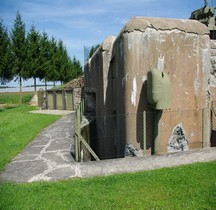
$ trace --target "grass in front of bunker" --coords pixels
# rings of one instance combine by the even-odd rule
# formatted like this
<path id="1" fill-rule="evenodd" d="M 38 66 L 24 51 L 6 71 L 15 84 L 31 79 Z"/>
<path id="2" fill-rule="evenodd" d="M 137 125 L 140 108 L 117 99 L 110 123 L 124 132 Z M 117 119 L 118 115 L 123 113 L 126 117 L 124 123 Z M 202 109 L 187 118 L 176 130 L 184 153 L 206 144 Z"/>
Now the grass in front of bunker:
<path id="1" fill-rule="evenodd" d="M 0 209 L 47 209 L 77 209 L 81 210 L 92 209 L 96 210 L 117 209 L 167 209 L 197 209 L 215 209 L 216 203 L 216 161 L 205 163 L 199 163 L 183 166 L 129 174 L 114 175 L 112 176 L 70 180 L 58 182 L 45 182 L 24 184 L 6 183 L 1 183 L 0 188 Z"/>
<path id="2" fill-rule="evenodd" d="M 32 114 L 28 112 L 37 108 L 29 106 L 20 106 L 22 107 L 17 107 L 1 108 L 0 111 L 0 171 L 4 169 L 5 165 L 14 157 L 32 140 L 39 134 L 41 130 L 60 118 L 60 116 L 48 115 Z"/>

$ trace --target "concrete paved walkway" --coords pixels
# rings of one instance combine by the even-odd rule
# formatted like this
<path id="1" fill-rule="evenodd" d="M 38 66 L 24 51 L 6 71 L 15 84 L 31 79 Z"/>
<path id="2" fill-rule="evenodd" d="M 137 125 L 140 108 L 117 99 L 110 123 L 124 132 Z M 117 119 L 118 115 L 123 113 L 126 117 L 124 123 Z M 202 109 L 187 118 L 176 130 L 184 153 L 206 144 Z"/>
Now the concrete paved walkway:
<path id="1" fill-rule="evenodd" d="M 74 115 L 72 114 L 65 115 L 53 124 L 42 131 L 40 135 L 25 148 L 18 156 L 13 159 L 11 163 L 7 165 L 6 170 L 1 175 L 1 179 L 14 181 L 17 182 L 30 182 L 44 180 L 51 180 L 64 179 L 76 176 L 76 166 L 70 152 L 71 145 L 73 144 L 73 133 L 74 131 L 73 124 Z"/>
<path id="2" fill-rule="evenodd" d="M 13 159 L 11 163 L 7 165 L 6 170 L 1 174 L 0 179 L 3 180 L 19 182 L 47 181 L 54 180 L 60 180 L 79 177 L 88 177 L 132 172 L 148 170 L 165 167 L 169 167 L 198 162 L 204 162 L 216 160 L 216 147 L 181 153 L 143 157 L 130 157 L 119 159 L 105 160 L 96 162 L 96 161 L 81 163 L 76 163 L 70 153 L 70 149 L 74 142 L 73 138 L 74 132 L 73 122 L 74 118 L 74 114 L 68 114 L 47 128 L 43 130 L 41 134 L 24 149 L 18 156 Z"/>

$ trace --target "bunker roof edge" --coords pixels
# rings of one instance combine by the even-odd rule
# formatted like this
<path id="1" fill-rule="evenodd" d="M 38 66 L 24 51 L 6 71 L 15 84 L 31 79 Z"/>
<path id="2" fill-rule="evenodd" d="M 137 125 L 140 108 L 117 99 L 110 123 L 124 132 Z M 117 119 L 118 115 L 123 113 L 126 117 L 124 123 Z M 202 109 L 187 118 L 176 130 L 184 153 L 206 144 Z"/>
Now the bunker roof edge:
<path id="1" fill-rule="evenodd" d="M 200 35 L 209 35 L 209 31 L 208 27 L 196 20 L 183 19 L 163 18 L 157 18 L 147 17 L 135 16 L 128 21 L 120 32 L 119 36 L 120 36 L 124 33 L 136 31 L 139 31 L 144 32 L 147 28 L 151 28 L 156 30 L 160 30 L 164 31 L 168 30 L 168 31 L 176 29 L 177 30 L 182 31 L 186 33 L 192 33 Z"/>

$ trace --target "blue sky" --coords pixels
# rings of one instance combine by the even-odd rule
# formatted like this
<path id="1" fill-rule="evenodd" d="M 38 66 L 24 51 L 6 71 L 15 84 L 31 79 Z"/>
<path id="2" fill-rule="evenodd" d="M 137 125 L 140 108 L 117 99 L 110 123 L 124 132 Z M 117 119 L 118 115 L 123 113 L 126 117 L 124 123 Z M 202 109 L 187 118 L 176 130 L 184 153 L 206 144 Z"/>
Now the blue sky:
<path id="1" fill-rule="evenodd" d="M 61 39 L 64 43 L 71 57 L 75 56 L 81 62 L 82 66 L 84 62 L 84 46 L 89 47 L 96 44 L 100 44 L 107 36 L 112 35 L 116 36 L 120 31 L 126 22 L 131 18 L 135 16 L 174 18 L 188 19 L 192 11 L 203 6 L 205 1 L 201 0 L 0 0 L 0 16 L 3 20 L 4 26 L 5 24 L 9 31 L 12 27 L 17 11 L 21 13 L 23 22 L 26 24 L 27 31 L 33 23 L 40 32 L 46 31 L 50 37 L 53 36 L 57 39 Z M 209 4 L 211 7 L 215 0 L 209 0 Z"/>

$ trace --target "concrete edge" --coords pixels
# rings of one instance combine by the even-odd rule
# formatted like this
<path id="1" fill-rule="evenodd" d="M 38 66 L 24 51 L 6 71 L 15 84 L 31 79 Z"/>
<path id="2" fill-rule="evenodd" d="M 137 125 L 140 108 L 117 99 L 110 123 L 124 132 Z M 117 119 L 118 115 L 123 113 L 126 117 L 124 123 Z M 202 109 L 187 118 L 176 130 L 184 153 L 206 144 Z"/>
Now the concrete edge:
<path id="1" fill-rule="evenodd" d="M 163 155 L 157 155 L 142 157 L 129 157 L 116 159 L 97 161 L 78 163 L 77 166 L 78 173 L 77 174 L 77 178 L 86 178 L 98 176 L 105 176 L 125 173 L 129 173 L 145 171 L 157 169 L 174 167 L 183 165 L 187 165 L 195 163 L 203 162 L 207 162 L 216 160 L 216 147 L 214 148 L 210 148 L 179 153 L 174 153 Z M 201 155 L 204 154 L 206 155 Z"/>
<path id="2" fill-rule="evenodd" d="M 37 114 L 41 114 L 56 115 L 66 115 L 74 113 L 76 111 L 64 110 L 32 110 L 34 111 L 29 111 L 30 113 Z"/>

